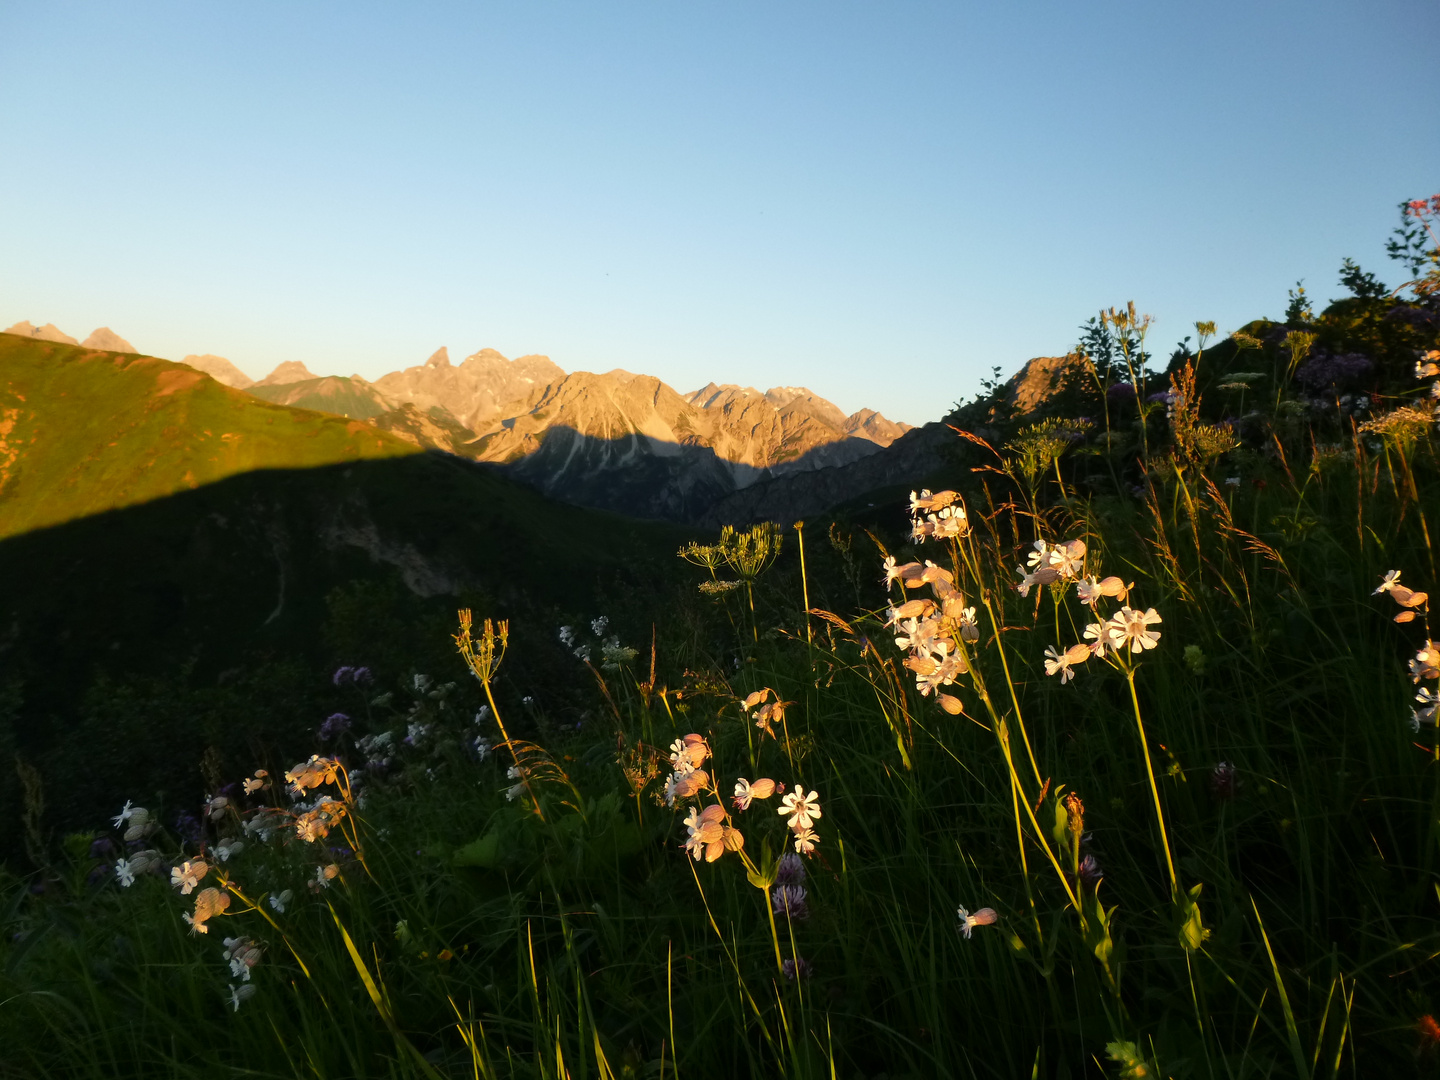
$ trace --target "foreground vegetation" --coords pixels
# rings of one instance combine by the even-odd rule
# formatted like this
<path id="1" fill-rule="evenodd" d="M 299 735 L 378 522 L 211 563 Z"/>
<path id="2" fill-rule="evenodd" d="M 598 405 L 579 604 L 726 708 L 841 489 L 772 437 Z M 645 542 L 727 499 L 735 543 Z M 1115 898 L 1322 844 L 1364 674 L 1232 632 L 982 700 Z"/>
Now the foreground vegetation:
<path id="1" fill-rule="evenodd" d="M 680 550 L 685 592 L 640 619 L 588 610 L 530 633 L 461 611 L 444 650 L 421 668 L 366 657 L 364 634 L 347 635 L 348 662 L 329 674 L 305 761 L 206 753 L 206 797 L 176 815 L 138 788 L 109 827 L 47 841 L 44 775 L 21 764 L 31 872 L 7 877 L 0 961 L 0 1076 L 1248 1076 L 1432 1075 L 1439 1066 L 1435 962 L 1440 953 L 1440 747 L 1435 720 L 1440 664 L 1428 619 L 1440 475 L 1434 423 L 1440 323 L 1432 236 L 1402 248 L 1414 281 L 1394 295 L 1355 268 L 1349 298 L 1314 316 L 1298 291 L 1284 323 L 1253 323 L 1223 343 L 1181 344 L 1164 377 L 1146 370 L 1144 317 L 1114 309 L 1087 326 L 1085 351 L 1049 417 L 1016 424 L 995 392 L 958 411 L 964 455 L 951 491 L 913 495 L 906 528 L 765 524 Z M 1440 201 L 1407 211 L 1407 229 L 1440 213 Z"/>

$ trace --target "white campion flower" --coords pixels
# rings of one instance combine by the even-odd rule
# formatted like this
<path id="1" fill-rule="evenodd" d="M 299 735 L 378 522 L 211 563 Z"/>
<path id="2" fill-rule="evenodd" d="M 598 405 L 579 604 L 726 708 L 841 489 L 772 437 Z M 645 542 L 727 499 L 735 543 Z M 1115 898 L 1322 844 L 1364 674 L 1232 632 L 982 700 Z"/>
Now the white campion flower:
<path id="1" fill-rule="evenodd" d="M 1103 657 L 1107 649 L 1114 649 L 1118 648 L 1113 635 L 1113 629 L 1109 623 L 1096 622 L 1087 624 L 1083 634 L 1084 638 L 1091 642 L 1089 647 L 1093 656 Z"/>
<path id="2" fill-rule="evenodd" d="M 234 1011 L 238 1012 L 240 1005 L 255 995 L 257 988 L 255 984 L 246 982 L 239 985 L 229 985 L 229 1001 Z"/>
<path id="3" fill-rule="evenodd" d="M 272 895 L 267 899 L 273 910 L 280 914 L 284 914 L 287 906 L 293 898 L 293 893 L 289 888 L 276 895 Z"/>
<path id="4" fill-rule="evenodd" d="M 1032 550 L 1027 557 L 1027 565 L 1032 569 L 1045 565 L 1049 565 L 1049 560 L 1051 548 L 1045 540 L 1036 540 L 1032 546 Z"/>
<path id="5" fill-rule="evenodd" d="M 974 927 L 994 924 L 999 917 L 993 909 L 987 907 L 978 910 L 972 915 L 964 906 L 957 908 L 957 915 L 961 922 L 960 929 L 966 940 L 971 939 Z"/>
<path id="6" fill-rule="evenodd" d="M 130 820 L 133 815 L 136 811 L 132 806 L 132 802 L 128 799 L 121 811 L 113 820 L 113 827 L 118 828 L 124 823 Z"/>
<path id="7" fill-rule="evenodd" d="M 737 779 L 734 789 L 733 804 L 740 811 L 748 810 L 754 799 L 765 799 L 774 793 L 776 785 L 773 780 L 766 778 L 757 779 L 753 783 L 744 777 Z"/>
<path id="8" fill-rule="evenodd" d="M 1402 572 L 1399 570 L 1391 570 L 1386 572 L 1381 583 L 1372 593 L 1372 595 L 1378 595 L 1385 592 L 1389 592 L 1397 586 Z"/>
<path id="9" fill-rule="evenodd" d="M 233 838 L 226 838 L 221 840 L 215 845 L 215 852 L 221 862 L 226 862 L 232 857 L 239 854 L 246 847 L 241 840 Z"/>
<path id="10" fill-rule="evenodd" d="M 1093 576 L 1078 579 L 1076 586 L 1077 596 L 1081 603 L 1088 606 L 1092 606 L 1098 598 L 1102 595 L 1098 588 L 1098 579 Z"/>
<path id="11" fill-rule="evenodd" d="M 197 859 L 192 861 L 188 860 L 184 861 L 181 866 L 172 868 L 171 875 L 171 885 L 180 889 L 182 895 L 189 895 L 208 872 L 208 866 L 204 860 Z"/>
<path id="12" fill-rule="evenodd" d="M 119 882 L 122 887 L 127 887 L 134 883 L 135 877 L 134 870 L 126 859 L 122 858 L 116 861 L 114 869 Z"/>
<path id="13" fill-rule="evenodd" d="M 1153 607 L 1142 613 L 1125 605 L 1106 624 L 1111 631 L 1112 647 L 1117 652 L 1123 651 L 1127 645 L 1132 654 L 1155 648 L 1161 635 L 1159 631 L 1150 630 L 1149 625 L 1163 621 Z"/>
<path id="14" fill-rule="evenodd" d="M 792 830 L 812 829 L 814 822 L 823 816 L 817 792 L 813 790 L 807 793 L 802 785 L 796 784 L 794 788 L 783 797 L 777 813 L 781 816 L 790 815 L 787 824 Z"/>
<path id="15" fill-rule="evenodd" d="M 797 854 L 804 855 L 812 854 L 820 840 L 812 828 L 806 827 L 794 830 L 794 849 Z"/>
<path id="16" fill-rule="evenodd" d="M 1044 664 L 1046 674 L 1051 676 L 1060 673 L 1062 685 L 1075 677 L 1072 665 L 1086 661 L 1090 658 L 1091 650 L 1089 646 L 1082 644 L 1077 644 L 1060 653 L 1052 646 L 1047 646 L 1045 650 L 1046 657 Z"/>

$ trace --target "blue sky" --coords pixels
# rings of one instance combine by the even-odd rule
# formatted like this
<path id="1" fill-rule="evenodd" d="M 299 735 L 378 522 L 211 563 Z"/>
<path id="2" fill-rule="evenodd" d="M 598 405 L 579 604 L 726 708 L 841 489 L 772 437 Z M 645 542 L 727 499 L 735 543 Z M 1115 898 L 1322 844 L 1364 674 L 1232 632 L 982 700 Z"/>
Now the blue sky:
<path id="1" fill-rule="evenodd" d="M 1066 350 L 1097 308 L 1132 300 L 1156 318 L 1153 341 L 1167 352 L 1196 319 L 1216 319 L 1225 332 L 1256 316 L 1279 314 L 1297 277 L 1322 301 L 1342 294 L 1335 272 L 1346 255 L 1395 285 L 1399 268 L 1382 254 L 1398 200 L 1440 192 L 1440 7 L 1431 0 L 1282 3 L 869 3 L 77 4 L 8 0 L 0 19 L 0 323 L 52 321 L 76 337 L 107 324 L 150 354 L 220 353 L 258 377 L 283 360 L 303 360 L 313 371 L 378 377 L 447 345 L 454 360 L 487 345 L 512 356 L 543 351 L 566 369 L 655 373 L 682 392 L 713 381 L 808 385 L 849 411 L 866 405 L 913 423 L 937 418 L 991 369 Z"/>

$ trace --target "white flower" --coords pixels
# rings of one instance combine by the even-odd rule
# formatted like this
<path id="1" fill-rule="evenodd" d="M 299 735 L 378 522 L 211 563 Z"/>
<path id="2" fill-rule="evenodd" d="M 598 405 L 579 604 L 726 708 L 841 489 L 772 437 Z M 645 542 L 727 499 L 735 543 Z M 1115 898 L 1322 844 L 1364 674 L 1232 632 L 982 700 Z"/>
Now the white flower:
<path id="1" fill-rule="evenodd" d="M 600 616 L 591 621 L 591 629 L 595 637 L 599 638 L 603 638 L 609 626 L 609 621 L 607 616 Z"/>
<path id="2" fill-rule="evenodd" d="M 738 778 L 734 788 L 733 805 L 741 811 L 748 810 L 754 799 L 765 799 L 774 793 L 776 785 L 773 780 L 766 778 L 760 778 L 752 782 L 743 777 Z"/>
<path id="3" fill-rule="evenodd" d="M 243 983 L 238 986 L 231 984 L 230 989 L 229 1000 L 234 1011 L 238 1012 L 241 1004 L 255 995 L 257 987 L 252 983 Z"/>
<path id="4" fill-rule="evenodd" d="M 522 782 L 511 787 L 506 790 L 506 797 L 507 801 L 514 801 L 522 796 L 525 792 L 525 786 Z"/>
<path id="5" fill-rule="evenodd" d="M 134 812 L 131 801 L 128 800 L 121 811 L 113 820 L 114 827 L 118 828 L 132 817 Z"/>
<path id="6" fill-rule="evenodd" d="M 1391 570 L 1386 573 L 1381 583 L 1372 593 L 1372 595 L 1377 595 L 1384 592 L 1388 592 L 1398 585 L 1401 574 L 1401 570 Z"/>
<path id="7" fill-rule="evenodd" d="M 269 897 L 269 904 L 278 914 L 284 914 L 286 907 L 293 898 L 293 892 L 287 889 L 277 895 L 273 895 Z"/>
<path id="8" fill-rule="evenodd" d="M 208 871 L 208 865 L 202 860 L 197 859 L 192 862 L 187 860 L 179 867 L 172 868 L 171 875 L 171 884 L 180 889 L 182 895 L 187 895 L 191 893 Z"/>
<path id="9" fill-rule="evenodd" d="M 1045 565 L 1049 565 L 1049 560 L 1051 548 L 1044 540 L 1036 540 L 1033 545 L 1033 549 L 1027 557 L 1027 565 L 1033 569 Z"/>
<path id="10" fill-rule="evenodd" d="M 1093 604 L 1101 595 L 1098 588 L 1098 581 L 1093 575 L 1077 581 L 1076 586 L 1077 596 L 1081 603 L 1088 606 Z"/>
<path id="11" fill-rule="evenodd" d="M 135 879 L 134 871 L 126 859 L 122 858 L 116 862 L 114 869 L 120 884 L 123 888 L 131 885 Z"/>
<path id="12" fill-rule="evenodd" d="M 823 817 L 820 806 L 817 792 L 812 790 L 808 794 L 801 785 L 796 784 L 794 788 L 782 798 L 780 807 L 777 812 L 781 816 L 789 815 L 788 826 L 793 830 L 811 829 L 815 820 Z"/>
<path id="13" fill-rule="evenodd" d="M 222 862 L 227 862 L 231 857 L 240 853 L 245 846 L 243 842 L 237 839 L 227 838 L 218 842 L 215 848 L 216 853 Z"/>
<path id="14" fill-rule="evenodd" d="M 797 854 L 810 855 L 815 849 L 815 845 L 820 841 L 812 828 L 806 827 L 794 831 L 794 849 Z"/>
<path id="15" fill-rule="evenodd" d="M 318 867 L 313 885 L 322 888 L 328 888 L 330 881 L 339 874 L 339 866 L 333 863 Z"/>
<path id="16" fill-rule="evenodd" d="M 1059 652 L 1052 646 L 1046 646 L 1044 666 L 1047 675 L 1060 674 L 1062 685 L 1075 677 L 1072 665 L 1088 659 L 1090 655 L 1090 648 L 1082 644 L 1074 646 L 1064 652 Z"/>
<path id="17" fill-rule="evenodd" d="M 413 684 L 414 690 L 421 693 L 425 692 L 433 681 L 430 676 L 421 674 L 415 674 L 413 680 Z"/>
<path id="18" fill-rule="evenodd" d="M 1233 477 L 1227 477 L 1224 482 L 1228 486 L 1237 487 L 1241 484 L 1241 479 L 1238 475 Z"/>
<path id="19" fill-rule="evenodd" d="M 971 939 L 973 927 L 994 924 L 997 920 L 999 915 L 992 909 L 987 907 L 978 910 L 972 915 L 962 906 L 957 909 L 957 915 L 961 922 L 960 930 L 967 940 Z"/>
<path id="20" fill-rule="evenodd" d="M 1162 633 L 1149 630 L 1148 625 L 1162 621 L 1162 617 L 1152 607 L 1141 613 L 1125 605 L 1105 624 L 1111 633 L 1112 647 L 1118 653 L 1128 645 L 1132 654 L 1155 648 Z"/>

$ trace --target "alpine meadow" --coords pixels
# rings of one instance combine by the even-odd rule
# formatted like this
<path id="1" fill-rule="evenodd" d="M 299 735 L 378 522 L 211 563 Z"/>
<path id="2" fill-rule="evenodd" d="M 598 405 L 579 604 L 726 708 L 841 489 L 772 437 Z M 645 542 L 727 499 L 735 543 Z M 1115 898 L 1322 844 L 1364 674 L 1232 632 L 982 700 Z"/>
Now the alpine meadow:
<path id="1" fill-rule="evenodd" d="M 0 1077 L 829 1078 L 1434 1076 L 1440 1067 L 1440 654 L 1429 619 L 1440 545 L 1440 196 L 1405 202 L 1389 249 L 1405 281 L 1394 287 L 1346 260 L 1343 297 L 1318 311 L 1298 286 L 1284 315 L 1224 333 L 1204 321 L 1165 358 L 1135 303 L 1104 309 L 1063 355 L 1037 359 L 919 429 L 840 410 L 802 388 L 712 388 L 683 399 L 654 379 L 567 375 L 544 358 L 476 360 L 508 385 L 465 414 L 434 397 L 463 376 L 445 360 L 375 384 L 295 377 L 225 386 L 196 366 L 66 341 L 26 325 L 0 337 L 0 755 L 11 778 L 0 790 Z M 688 439 L 677 450 L 634 419 L 639 401 Z M 745 466 L 731 450 L 745 409 Z M 660 490 L 643 518 L 620 511 Z"/>

